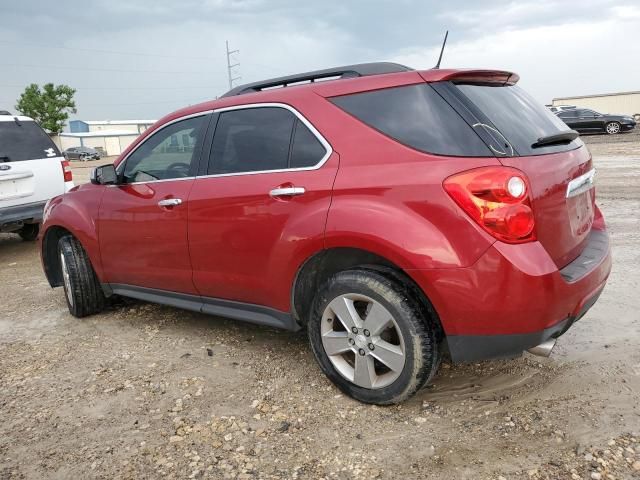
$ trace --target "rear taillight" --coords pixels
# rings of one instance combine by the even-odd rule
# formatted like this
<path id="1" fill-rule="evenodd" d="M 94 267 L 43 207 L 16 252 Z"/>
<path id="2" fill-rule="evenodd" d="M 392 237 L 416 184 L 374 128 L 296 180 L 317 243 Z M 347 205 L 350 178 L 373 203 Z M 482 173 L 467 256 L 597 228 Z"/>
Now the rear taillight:
<path id="1" fill-rule="evenodd" d="M 451 176 L 444 181 L 444 188 L 456 203 L 475 221 L 486 231 L 497 239 L 509 243 L 523 243 L 535 240 L 534 226 L 535 222 L 530 200 L 530 186 L 527 178 L 521 171 L 508 167 L 482 167 Z"/>
<path id="2" fill-rule="evenodd" d="M 69 161 L 65 160 L 62 160 L 61 163 L 62 168 L 65 182 L 69 182 L 73 180 L 72 172 Z"/>

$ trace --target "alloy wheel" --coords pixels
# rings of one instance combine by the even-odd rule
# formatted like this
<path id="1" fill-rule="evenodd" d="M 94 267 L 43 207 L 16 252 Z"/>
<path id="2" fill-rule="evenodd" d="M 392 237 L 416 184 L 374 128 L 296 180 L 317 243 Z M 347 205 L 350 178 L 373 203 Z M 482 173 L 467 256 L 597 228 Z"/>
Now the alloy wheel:
<path id="1" fill-rule="evenodd" d="M 392 384 L 402 373 L 405 363 L 405 342 L 400 329 L 390 312 L 379 302 L 365 295 L 349 293 L 341 295 L 333 299 L 324 310 L 321 326 L 321 337 L 324 350 L 333 366 L 341 376 L 360 387 L 370 389 L 379 389 Z"/>
<path id="2" fill-rule="evenodd" d="M 73 306 L 73 295 L 72 293 L 70 277 L 64 254 L 60 251 L 60 260 L 62 273 L 65 289 L 66 294 L 70 305 Z"/>
<path id="3" fill-rule="evenodd" d="M 617 122 L 613 122 L 608 124 L 607 123 L 606 130 L 608 134 L 615 134 L 619 133 L 620 129 L 620 124 L 616 123 Z"/>

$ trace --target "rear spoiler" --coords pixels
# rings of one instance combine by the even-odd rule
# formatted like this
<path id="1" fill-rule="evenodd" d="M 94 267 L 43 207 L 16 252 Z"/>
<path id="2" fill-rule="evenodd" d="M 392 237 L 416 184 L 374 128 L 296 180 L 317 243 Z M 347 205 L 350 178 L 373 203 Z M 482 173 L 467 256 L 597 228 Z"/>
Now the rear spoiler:
<path id="1" fill-rule="evenodd" d="M 454 71 L 441 77 L 441 81 L 450 81 L 457 84 L 467 84 L 491 86 L 508 86 L 515 85 L 518 81 L 520 77 L 515 73 L 506 71 L 490 70 L 461 70 L 459 71 Z"/>

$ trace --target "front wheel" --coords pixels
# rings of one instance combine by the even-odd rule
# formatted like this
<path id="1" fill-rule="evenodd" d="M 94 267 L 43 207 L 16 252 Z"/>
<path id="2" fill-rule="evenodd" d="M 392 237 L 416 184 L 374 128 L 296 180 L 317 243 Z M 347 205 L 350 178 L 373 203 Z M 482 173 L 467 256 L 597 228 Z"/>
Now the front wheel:
<path id="1" fill-rule="evenodd" d="M 315 356 L 324 373 L 345 393 L 362 402 L 384 405 L 400 402 L 410 397 L 430 380 L 438 367 L 440 358 L 437 331 L 432 318 L 427 318 L 407 287 L 397 280 L 388 278 L 378 272 L 366 270 L 351 270 L 337 273 L 319 292 L 314 302 L 313 312 L 308 327 L 311 346 Z"/>
<path id="2" fill-rule="evenodd" d="M 610 122 L 606 124 L 605 129 L 608 135 L 609 134 L 617 134 L 620 132 L 621 128 L 621 124 L 617 122 Z"/>
<path id="3" fill-rule="evenodd" d="M 105 296 L 88 256 L 85 250 L 77 239 L 69 235 L 61 238 L 58 243 L 58 250 L 62 279 L 67 303 L 70 313 L 78 318 L 97 313 L 103 310 L 105 305 Z"/>

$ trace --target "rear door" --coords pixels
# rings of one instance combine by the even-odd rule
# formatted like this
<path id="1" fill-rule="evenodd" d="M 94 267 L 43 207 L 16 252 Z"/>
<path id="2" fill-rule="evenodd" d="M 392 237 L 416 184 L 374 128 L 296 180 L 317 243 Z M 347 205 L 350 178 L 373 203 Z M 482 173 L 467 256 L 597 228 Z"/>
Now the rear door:
<path id="1" fill-rule="evenodd" d="M 32 120 L 25 117 L 16 117 L 5 115 L 0 115 L 0 208 L 36 203 L 42 203 L 53 197 L 65 192 L 64 172 L 62 163 L 64 159 L 55 145 L 44 131 Z M 72 182 L 67 188 L 73 186 Z"/>
<path id="2" fill-rule="evenodd" d="M 571 189 L 570 182 L 574 184 L 584 179 L 587 187 L 592 186 L 594 172 L 590 153 L 580 139 L 536 147 L 539 139 L 568 130 L 564 123 L 517 86 L 462 84 L 458 84 L 452 87 L 480 120 L 481 124 L 495 129 L 508 147 L 504 150 L 507 154 L 497 156 L 502 164 L 520 169 L 527 175 L 531 183 L 533 210 L 536 221 L 536 237 L 559 267 L 563 267 L 581 253 L 593 222 L 595 193 L 593 188 Z"/>
<path id="3" fill-rule="evenodd" d="M 209 118 L 205 113 L 172 122 L 143 141 L 117 168 L 122 179 L 118 185 L 106 185 L 98 217 L 99 240 L 104 274 L 108 283 L 193 294 L 197 293 L 192 282 L 192 272 L 187 239 L 187 201 L 197 171 L 203 137 Z"/>
<path id="4" fill-rule="evenodd" d="M 220 111 L 209 157 L 208 168 L 195 182 L 189 200 L 189 242 L 194 271 L 194 283 L 202 296 L 269 306 L 283 311 L 288 309 L 290 285 L 298 265 L 311 254 L 323 248 L 324 230 L 339 159 L 326 141 L 307 120 L 287 105 L 255 105 Z"/>

